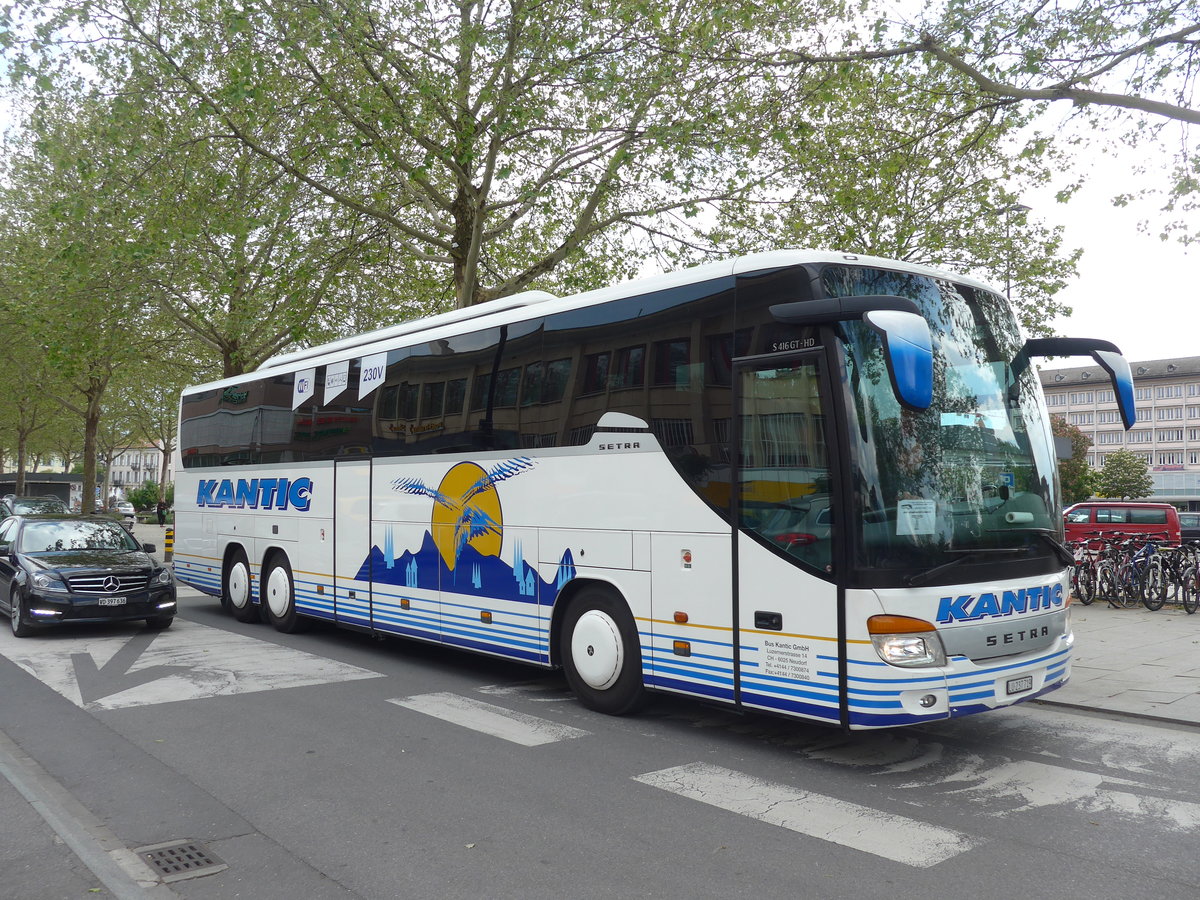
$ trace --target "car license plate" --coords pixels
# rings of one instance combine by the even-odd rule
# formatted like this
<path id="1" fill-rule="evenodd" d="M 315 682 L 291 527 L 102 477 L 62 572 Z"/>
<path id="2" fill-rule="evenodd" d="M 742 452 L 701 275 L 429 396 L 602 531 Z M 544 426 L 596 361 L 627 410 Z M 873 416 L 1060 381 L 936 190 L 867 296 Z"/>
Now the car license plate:
<path id="1" fill-rule="evenodd" d="M 1032 689 L 1033 685 L 1033 677 L 1030 675 L 1012 679 L 1007 682 L 1007 694 L 1010 695 L 1021 693 Z"/>
<path id="2" fill-rule="evenodd" d="M 128 598 L 124 596 L 115 596 L 113 597 L 101 597 L 99 600 L 99 606 L 115 606 L 124 605 Z"/>

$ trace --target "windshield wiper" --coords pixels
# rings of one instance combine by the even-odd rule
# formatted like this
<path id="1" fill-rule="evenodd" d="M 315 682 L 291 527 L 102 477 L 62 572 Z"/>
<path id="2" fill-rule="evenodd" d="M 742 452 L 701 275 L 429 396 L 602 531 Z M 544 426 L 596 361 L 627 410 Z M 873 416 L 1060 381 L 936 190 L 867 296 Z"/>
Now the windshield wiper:
<path id="1" fill-rule="evenodd" d="M 975 549 L 956 551 L 947 551 L 963 554 L 946 563 L 905 578 L 905 582 L 908 586 L 915 587 L 928 583 L 940 574 L 981 556 L 993 554 L 1010 554 L 1015 552 L 1014 548 L 975 548 Z"/>
<path id="2" fill-rule="evenodd" d="M 1064 566 L 1072 566 L 1075 562 L 1075 557 L 1070 549 L 1057 539 L 1052 529 L 1035 527 L 1026 527 L 1022 528 L 1011 528 L 994 530 L 990 533 L 1010 533 L 1015 532 L 1031 534 L 1045 543 L 1053 550 L 1055 555 Z"/>

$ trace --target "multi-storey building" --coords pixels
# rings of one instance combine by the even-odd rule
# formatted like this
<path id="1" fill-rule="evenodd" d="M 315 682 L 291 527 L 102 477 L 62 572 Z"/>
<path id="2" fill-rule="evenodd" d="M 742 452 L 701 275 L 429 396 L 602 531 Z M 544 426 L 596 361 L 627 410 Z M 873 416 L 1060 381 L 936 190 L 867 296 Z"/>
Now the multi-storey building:
<path id="1" fill-rule="evenodd" d="M 1127 432 L 1123 429 L 1111 385 L 1105 372 L 1098 365 L 1041 370 L 1040 375 L 1050 413 L 1062 417 L 1093 438 L 1088 454 L 1088 465 L 1100 469 L 1110 452 L 1125 449 L 1146 458 L 1155 485 L 1150 499 L 1176 503 L 1192 510 L 1200 510 L 1200 356 L 1130 363 L 1134 377 L 1137 424 Z"/>
<path id="2" fill-rule="evenodd" d="M 110 483 L 113 493 L 122 498 L 128 489 L 141 487 L 146 481 L 159 482 L 163 458 L 161 450 L 152 443 L 125 449 L 113 461 Z M 168 483 L 174 479 L 173 460 L 169 460 L 167 479 Z"/>

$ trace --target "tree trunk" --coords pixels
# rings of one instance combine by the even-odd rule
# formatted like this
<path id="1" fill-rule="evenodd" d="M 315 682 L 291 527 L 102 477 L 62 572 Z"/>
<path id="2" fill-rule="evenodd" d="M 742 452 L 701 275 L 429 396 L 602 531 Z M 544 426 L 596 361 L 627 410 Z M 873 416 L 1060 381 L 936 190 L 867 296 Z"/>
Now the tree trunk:
<path id="1" fill-rule="evenodd" d="M 18 434 L 17 459 L 17 467 L 15 483 L 15 494 L 18 496 L 24 496 L 26 489 L 26 454 L 27 436 L 22 429 Z"/>
<path id="2" fill-rule="evenodd" d="M 89 386 L 85 394 L 87 401 L 85 420 L 83 459 L 83 494 L 81 502 L 81 513 L 85 514 L 94 513 L 96 506 L 96 470 L 97 438 L 101 415 L 101 401 L 105 385 L 94 377 L 89 380 Z"/>

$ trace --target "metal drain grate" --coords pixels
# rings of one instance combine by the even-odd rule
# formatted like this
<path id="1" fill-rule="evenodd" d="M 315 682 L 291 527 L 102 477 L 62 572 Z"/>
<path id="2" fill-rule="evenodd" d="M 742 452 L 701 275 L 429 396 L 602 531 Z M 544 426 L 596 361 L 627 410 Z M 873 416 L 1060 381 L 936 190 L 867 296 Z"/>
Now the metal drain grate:
<path id="1" fill-rule="evenodd" d="M 176 841 L 139 848 L 135 852 L 161 876 L 164 883 L 169 883 L 214 874 L 229 867 L 202 844 L 194 841 Z"/>

